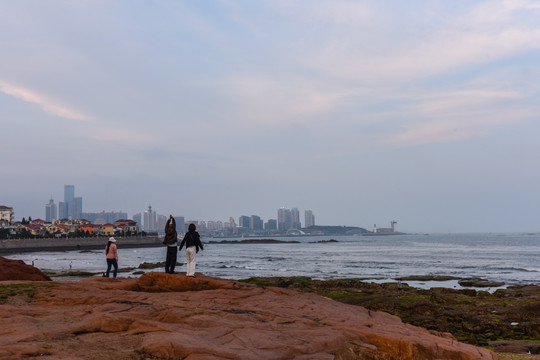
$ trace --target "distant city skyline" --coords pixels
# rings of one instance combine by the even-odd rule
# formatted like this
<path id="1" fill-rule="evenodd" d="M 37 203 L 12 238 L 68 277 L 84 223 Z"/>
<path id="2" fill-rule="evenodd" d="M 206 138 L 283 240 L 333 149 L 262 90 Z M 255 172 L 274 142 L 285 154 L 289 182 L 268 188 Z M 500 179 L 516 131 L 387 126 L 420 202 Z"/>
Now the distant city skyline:
<path id="1" fill-rule="evenodd" d="M 134 213 L 130 216 L 127 212 L 113 210 L 109 211 L 94 212 L 84 211 L 82 207 L 83 200 L 83 196 L 75 197 L 75 185 L 64 185 L 64 201 L 59 203 L 59 207 L 65 209 L 57 214 L 56 210 L 57 206 L 52 196 L 44 208 L 44 220 L 50 222 L 54 219 L 85 219 L 98 224 L 112 223 L 117 220 L 124 219 L 132 219 L 137 221 L 140 225 L 141 229 L 151 232 L 161 230 L 164 226 L 168 215 L 160 214 L 149 204 L 147 209 Z M 237 215 L 239 228 L 247 228 L 257 231 L 273 226 L 273 221 L 275 221 L 275 230 L 282 231 L 297 228 L 302 228 L 301 216 L 298 208 L 290 209 L 283 207 L 276 210 L 276 217 L 266 219 L 266 223 L 260 216 L 255 214 L 249 215 Z M 304 227 L 315 225 L 315 217 L 313 211 L 307 208 L 304 212 L 305 224 L 310 224 Z M 213 219 L 203 218 L 192 221 L 201 222 L 210 222 L 225 221 L 222 219 L 229 218 L 229 224 L 233 218 L 232 216 L 227 216 L 220 219 Z M 179 218 L 185 219 L 184 214 L 171 214 Z M 39 219 L 43 217 L 33 217 L 29 215 L 20 217 Z"/>

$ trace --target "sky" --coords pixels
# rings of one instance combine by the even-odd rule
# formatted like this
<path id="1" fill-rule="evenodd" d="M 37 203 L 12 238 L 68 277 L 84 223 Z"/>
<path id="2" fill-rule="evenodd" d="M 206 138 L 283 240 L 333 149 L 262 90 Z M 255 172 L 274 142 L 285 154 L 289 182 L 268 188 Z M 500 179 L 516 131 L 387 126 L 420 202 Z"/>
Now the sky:
<path id="1" fill-rule="evenodd" d="M 264 221 L 277 218 L 278 208 L 299 208 L 302 222 L 304 210 L 313 210 L 316 224 L 387 228 L 394 219 L 398 230 L 408 232 L 540 232 L 540 100 L 540 0 L 442 1 L 244 0 L 200 1 L 80 0 L 0 0 L 0 205 L 14 207 L 15 217 L 45 218 L 45 204 L 51 199 L 62 202 L 64 184 L 75 185 L 75 196 L 83 197 L 83 212 L 126 211 L 130 217 L 151 207 L 158 213 L 208 221 L 259 215 Z"/>

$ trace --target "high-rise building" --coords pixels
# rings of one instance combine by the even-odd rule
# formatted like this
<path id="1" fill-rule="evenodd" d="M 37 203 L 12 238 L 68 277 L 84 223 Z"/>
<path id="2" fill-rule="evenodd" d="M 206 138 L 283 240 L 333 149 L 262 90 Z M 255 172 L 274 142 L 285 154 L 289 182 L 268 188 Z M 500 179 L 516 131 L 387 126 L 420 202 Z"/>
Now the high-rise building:
<path id="1" fill-rule="evenodd" d="M 82 204 L 82 197 L 74 197 L 70 209 L 72 219 L 81 219 L 83 205 Z"/>
<path id="2" fill-rule="evenodd" d="M 185 232 L 186 232 L 185 227 L 185 220 L 184 216 L 174 216 L 174 217 L 176 224 L 176 228 L 178 235 L 182 238 Z"/>
<path id="3" fill-rule="evenodd" d="M 240 216 L 239 219 L 239 227 L 244 228 L 250 228 L 250 217 L 246 216 Z"/>
<path id="4" fill-rule="evenodd" d="M 211 220 L 208 220 L 206 224 L 207 230 L 209 233 L 213 233 L 217 231 L 217 223 L 215 221 Z"/>
<path id="5" fill-rule="evenodd" d="M 278 210 L 278 230 L 281 231 L 286 231 L 292 228 L 292 220 L 291 209 L 281 208 L 279 209 Z"/>
<path id="6" fill-rule="evenodd" d="M 74 185 L 65 185 L 64 188 L 64 202 L 68 203 L 68 204 L 72 202 L 75 196 L 75 189 Z"/>
<path id="7" fill-rule="evenodd" d="M 164 215 L 158 214 L 157 215 L 157 230 L 158 234 L 165 234 L 165 228 L 168 217 Z"/>
<path id="8" fill-rule="evenodd" d="M 228 222 L 224 223 L 224 231 L 225 229 L 227 233 L 232 234 L 237 234 L 237 226 L 233 217 L 230 217 Z"/>
<path id="9" fill-rule="evenodd" d="M 218 232 L 222 232 L 224 230 L 224 226 L 223 222 L 218 220 L 215 225 L 215 230 Z"/>
<path id="10" fill-rule="evenodd" d="M 300 213 L 298 209 L 297 208 L 293 208 L 291 211 L 292 228 L 300 229 L 301 227 L 300 217 Z"/>
<path id="11" fill-rule="evenodd" d="M 249 226 L 251 230 L 252 230 L 255 232 L 261 232 L 263 229 L 263 221 L 259 216 L 253 215 L 250 218 Z"/>
<path id="12" fill-rule="evenodd" d="M 197 228 L 198 231 L 204 233 L 208 232 L 207 231 L 207 225 L 206 221 L 202 220 L 200 221 L 198 221 Z"/>
<path id="13" fill-rule="evenodd" d="M 315 225 L 315 218 L 313 214 L 312 210 L 305 210 L 305 227 L 307 228 Z"/>
<path id="14" fill-rule="evenodd" d="M 134 214 L 132 218 L 137 224 L 137 226 L 140 228 L 138 229 L 143 229 L 142 222 L 142 214 L 140 213 L 136 213 L 138 214 Z"/>
<path id="15" fill-rule="evenodd" d="M 51 222 L 54 220 L 58 219 L 57 205 L 55 204 L 53 199 L 51 198 L 49 201 L 49 203 L 45 205 L 45 221 L 47 222 Z"/>
<path id="16" fill-rule="evenodd" d="M 277 231 L 277 220 L 275 219 L 269 219 L 265 224 L 264 226 L 265 230 L 269 232 L 273 232 Z"/>
<path id="17" fill-rule="evenodd" d="M 66 202 L 59 202 L 58 209 L 58 218 L 61 219 L 67 219 L 69 218 L 68 205 Z"/>
<path id="18" fill-rule="evenodd" d="M 75 197 L 75 189 L 74 185 L 64 185 L 64 201 L 59 203 L 59 218 L 64 219 L 81 219 L 82 211 L 82 197 Z"/>
<path id="19" fill-rule="evenodd" d="M 144 231 L 149 232 L 153 232 L 157 231 L 157 216 L 155 211 L 153 211 L 151 206 L 149 204 L 148 211 L 147 209 L 144 213 L 143 222 Z"/>

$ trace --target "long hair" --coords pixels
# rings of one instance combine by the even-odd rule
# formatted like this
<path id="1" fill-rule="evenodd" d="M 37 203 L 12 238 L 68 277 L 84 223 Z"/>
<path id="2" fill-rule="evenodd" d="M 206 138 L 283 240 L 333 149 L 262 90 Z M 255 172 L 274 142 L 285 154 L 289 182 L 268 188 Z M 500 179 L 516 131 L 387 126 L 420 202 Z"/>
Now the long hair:
<path id="1" fill-rule="evenodd" d="M 110 246 L 112 243 L 110 240 L 107 244 L 106 249 L 106 254 L 107 256 L 110 248 Z"/>
<path id="2" fill-rule="evenodd" d="M 188 230 L 189 231 L 195 231 L 196 229 L 196 225 L 192 223 L 190 225 L 189 223 Z"/>

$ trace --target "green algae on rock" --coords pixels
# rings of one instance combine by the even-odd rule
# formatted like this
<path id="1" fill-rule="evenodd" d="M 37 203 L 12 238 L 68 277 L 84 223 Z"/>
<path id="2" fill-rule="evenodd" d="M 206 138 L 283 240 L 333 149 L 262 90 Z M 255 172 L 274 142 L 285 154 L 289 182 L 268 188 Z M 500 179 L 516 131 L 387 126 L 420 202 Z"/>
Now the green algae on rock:
<path id="1" fill-rule="evenodd" d="M 471 289 L 432 288 L 428 290 L 409 287 L 404 283 L 404 295 L 398 295 L 396 283 L 385 283 L 381 284 L 354 279 L 330 280 L 326 281 L 292 277 L 266 278 L 257 277 L 244 280 L 243 281 L 260 285 L 284 287 L 304 292 L 315 293 L 344 303 L 361 306 L 371 310 L 383 311 L 400 317 L 404 322 L 429 329 L 453 334 L 458 340 L 477 345 L 488 345 L 491 341 L 510 340 L 540 340 L 540 286 L 532 285 L 518 285 L 498 290 L 493 293 Z"/>

